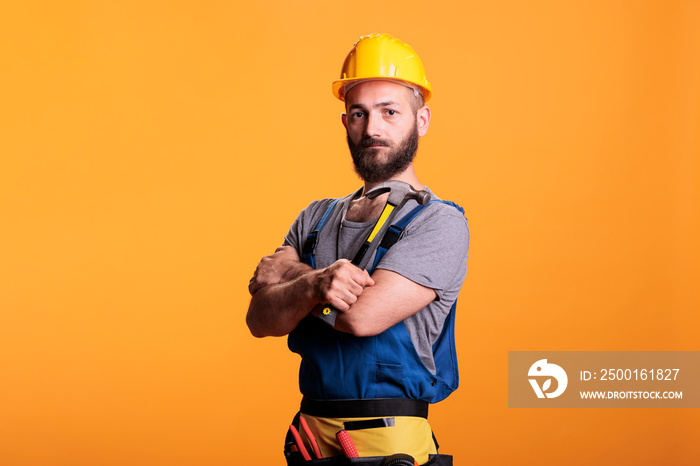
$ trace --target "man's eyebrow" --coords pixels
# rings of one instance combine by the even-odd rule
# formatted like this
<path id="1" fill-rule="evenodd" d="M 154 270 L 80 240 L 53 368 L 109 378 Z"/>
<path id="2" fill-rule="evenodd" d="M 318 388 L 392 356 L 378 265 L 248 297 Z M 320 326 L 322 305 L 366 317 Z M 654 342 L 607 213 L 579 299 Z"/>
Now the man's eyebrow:
<path id="1" fill-rule="evenodd" d="M 398 104 L 397 103 L 393 101 L 387 101 L 383 102 L 380 102 L 373 106 L 376 108 L 379 107 L 393 106 Z"/>
<path id="2" fill-rule="evenodd" d="M 377 108 L 397 105 L 397 103 L 393 101 L 386 101 L 382 102 L 379 102 L 372 107 Z M 361 104 L 352 104 L 348 109 L 348 111 L 354 110 L 358 109 L 359 110 L 363 110 L 367 107 Z"/>

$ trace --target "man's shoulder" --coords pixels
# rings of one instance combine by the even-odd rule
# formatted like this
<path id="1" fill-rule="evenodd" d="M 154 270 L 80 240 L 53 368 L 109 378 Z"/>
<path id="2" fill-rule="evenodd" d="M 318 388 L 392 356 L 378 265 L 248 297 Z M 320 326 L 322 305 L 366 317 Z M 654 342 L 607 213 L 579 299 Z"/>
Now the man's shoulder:
<path id="1" fill-rule="evenodd" d="M 322 199 L 314 200 L 306 207 L 300 212 L 304 213 L 313 214 L 319 212 L 325 212 L 326 209 L 338 199 L 336 198 L 324 198 Z"/>
<path id="2" fill-rule="evenodd" d="M 341 208 L 342 201 L 351 197 L 352 195 L 340 198 L 325 198 L 313 201 L 305 208 L 300 211 L 285 238 L 285 245 L 291 245 L 295 247 L 300 251 L 304 240 L 320 223 L 324 216 L 328 221 L 333 212 Z"/>
<path id="3" fill-rule="evenodd" d="M 325 198 L 313 201 L 299 213 L 299 218 L 308 222 L 316 220 L 317 221 L 332 207 L 337 207 L 345 197 L 339 198 Z"/>
<path id="4" fill-rule="evenodd" d="M 343 197 L 337 198 L 325 198 L 313 201 L 305 208 L 301 210 L 297 217 L 296 222 L 306 226 L 314 226 L 323 218 L 326 213 L 330 214 L 334 211 L 342 209 L 347 201 L 349 200 L 358 193 L 355 192 Z"/>
<path id="5" fill-rule="evenodd" d="M 468 228 L 464 210 L 461 206 L 451 201 L 444 200 L 434 195 L 430 203 L 419 212 L 411 223 L 415 226 L 426 224 L 430 224 L 435 227 L 438 224 L 448 223 L 455 227 Z"/>

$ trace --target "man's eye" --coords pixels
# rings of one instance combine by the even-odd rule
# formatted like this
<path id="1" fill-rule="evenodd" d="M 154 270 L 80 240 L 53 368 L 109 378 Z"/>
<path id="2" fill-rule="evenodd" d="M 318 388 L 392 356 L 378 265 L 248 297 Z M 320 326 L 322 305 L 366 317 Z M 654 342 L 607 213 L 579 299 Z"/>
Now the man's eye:
<path id="1" fill-rule="evenodd" d="M 396 111 L 394 110 L 387 110 L 386 114 L 387 113 L 390 116 L 392 116 L 396 114 Z"/>
<path id="2" fill-rule="evenodd" d="M 360 118 L 364 115 L 363 112 L 357 112 L 353 113 L 353 118 Z"/>

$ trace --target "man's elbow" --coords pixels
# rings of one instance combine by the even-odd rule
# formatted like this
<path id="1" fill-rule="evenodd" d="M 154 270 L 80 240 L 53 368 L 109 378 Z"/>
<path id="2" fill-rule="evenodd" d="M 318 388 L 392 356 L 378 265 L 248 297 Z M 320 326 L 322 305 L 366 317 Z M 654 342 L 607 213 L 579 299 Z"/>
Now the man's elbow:
<path id="1" fill-rule="evenodd" d="M 270 332 L 269 325 L 266 325 L 264 316 L 258 311 L 257 312 L 255 302 L 256 300 L 255 295 L 251 300 L 246 317 L 246 323 L 252 336 L 259 338 L 270 336 L 273 336 Z"/>
<path id="2" fill-rule="evenodd" d="M 261 338 L 269 335 L 263 332 L 261 326 L 257 325 L 254 319 L 249 311 L 246 317 L 246 323 L 252 336 L 257 338 Z"/>
<path id="3" fill-rule="evenodd" d="M 258 338 L 281 336 L 284 336 L 291 332 L 286 329 L 260 325 L 257 325 L 248 321 L 248 327 L 252 336 Z"/>
<path id="4" fill-rule="evenodd" d="M 252 336 L 257 338 L 285 336 L 295 328 L 282 321 L 273 321 L 267 320 L 263 317 L 253 313 L 249 311 L 246 317 L 246 322 Z"/>

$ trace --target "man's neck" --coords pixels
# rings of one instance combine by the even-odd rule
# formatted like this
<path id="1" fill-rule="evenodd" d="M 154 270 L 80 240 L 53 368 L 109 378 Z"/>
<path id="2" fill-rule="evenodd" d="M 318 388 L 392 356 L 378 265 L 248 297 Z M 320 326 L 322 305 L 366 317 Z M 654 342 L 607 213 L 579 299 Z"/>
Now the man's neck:
<path id="1" fill-rule="evenodd" d="M 409 184 L 415 189 L 419 191 L 424 189 L 425 187 L 419 180 L 415 171 L 413 164 L 411 163 L 404 171 L 394 176 L 389 179 L 375 182 L 365 182 L 363 191 L 363 195 L 368 192 L 375 187 L 380 184 L 387 181 L 401 181 Z"/>
<path id="2" fill-rule="evenodd" d="M 406 170 L 387 180 L 375 182 L 365 182 L 364 188 L 361 196 L 351 201 L 345 217 L 348 221 L 359 222 L 364 222 L 377 219 L 380 215 L 386 203 L 389 193 L 380 195 L 373 199 L 366 198 L 364 194 L 368 192 L 383 182 L 388 181 L 401 181 L 409 184 L 415 189 L 419 191 L 426 188 L 418 179 L 412 163 Z"/>

